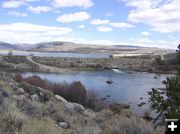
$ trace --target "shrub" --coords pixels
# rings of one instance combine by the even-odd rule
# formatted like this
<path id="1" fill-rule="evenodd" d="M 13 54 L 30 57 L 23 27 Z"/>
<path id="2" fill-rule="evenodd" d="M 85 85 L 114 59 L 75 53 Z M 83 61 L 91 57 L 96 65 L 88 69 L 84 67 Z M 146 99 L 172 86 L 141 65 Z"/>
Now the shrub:
<path id="1" fill-rule="evenodd" d="M 76 81 L 70 84 L 64 82 L 64 83 L 59 84 L 55 83 L 50 85 L 49 87 L 48 85 L 49 90 L 53 91 L 56 94 L 60 95 L 69 101 L 79 103 L 84 105 L 85 104 L 86 96 L 86 90 L 84 86 L 80 81 Z"/>
<path id="2" fill-rule="evenodd" d="M 47 81 L 42 79 L 38 76 L 31 76 L 33 77 L 24 78 L 24 81 L 28 83 L 39 87 L 46 88 L 46 85 L 49 83 Z"/>
<path id="3" fill-rule="evenodd" d="M 161 113 L 159 115 L 164 118 L 180 118 L 180 78 L 178 77 L 169 77 L 162 83 L 166 86 L 163 88 L 156 88 L 158 89 L 153 88 L 152 90 L 148 92 L 149 96 L 149 100 L 150 104 L 152 110 L 156 110 L 157 113 Z"/>
<path id="4" fill-rule="evenodd" d="M 28 94 L 32 95 L 36 93 L 38 93 L 38 88 L 32 85 L 27 83 L 28 82 L 23 81 L 21 82 L 20 83 L 21 87 L 26 91 L 24 92 L 30 93 Z"/>
<path id="5" fill-rule="evenodd" d="M 19 82 L 23 81 L 23 78 L 21 74 L 17 73 L 14 75 L 14 80 L 18 82 Z"/>
<path id="6" fill-rule="evenodd" d="M 109 104 L 108 105 L 109 102 L 105 100 L 104 101 L 99 98 L 101 98 L 98 94 L 98 93 L 92 90 L 91 91 L 87 91 L 86 98 L 86 105 L 87 107 L 96 111 L 101 111 L 103 109 L 107 108 Z"/>
<path id="7" fill-rule="evenodd" d="M 48 118 L 41 119 L 33 118 L 32 119 L 28 121 L 28 122 L 23 125 L 22 130 L 18 133 L 21 134 L 58 134 L 63 132 L 63 130 L 59 128 L 58 127 L 52 119 Z"/>
<path id="8" fill-rule="evenodd" d="M 146 121 L 142 119 L 134 117 L 129 118 L 121 116 L 114 116 L 109 123 L 110 124 L 112 125 L 107 125 L 105 128 L 103 133 L 106 134 L 156 134 L 156 133 L 151 123 L 149 123 Z M 163 131 L 161 131 L 162 134 L 165 132 Z"/>
<path id="9" fill-rule="evenodd" d="M 53 83 L 41 78 L 37 76 L 31 76 L 33 77 L 28 77 L 23 79 L 23 81 L 19 80 L 21 85 L 24 89 L 24 90 L 30 94 L 35 94 L 35 93 L 39 94 L 40 91 L 39 90 L 36 86 L 52 91 L 55 94 L 59 95 L 63 97 L 67 100 L 71 102 L 74 102 L 79 103 L 89 108 L 99 111 L 105 108 L 108 104 L 106 101 L 102 101 L 97 93 L 93 91 L 87 91 L 85 87 L 80 81 L 76 81 L 72 83 L 65 83 L 67 82 L 59 83 Z M 42 101 L 48 101 L 51 95 L 47 91 L 47 95 L 43 90 L 44 95 L 42 99 Z M 19 77 L 16 77 L 21 79 L 21 76 L 17 75 Z"/>
<path id="10" fill-rule="evenodd" d="M 16 103 L 11 100 L 7 99 L 9 100 L 6 100 L 6 104 L 5 102 L 2 108 L 1 106 L 2 109 L 0 113 L 0 131 L 1 133 L 12 134 L 21 129 L 22 126 L 24 121 L 27 119 L 25 115 L 24 114 L 20 112 L 19 107 L 18 109 Z"/>
<path id="11" fill-rule="evenodd" d="M 25 99 L 20 99 L 17 104 L 18 108 L 22 111 L 28 115 L 34 116 L 38 116 L 43 115 L 43 111 L 41 105 L 36 104 L 38 103 L 33 102 L 28 99 L 24 98 Z"/>

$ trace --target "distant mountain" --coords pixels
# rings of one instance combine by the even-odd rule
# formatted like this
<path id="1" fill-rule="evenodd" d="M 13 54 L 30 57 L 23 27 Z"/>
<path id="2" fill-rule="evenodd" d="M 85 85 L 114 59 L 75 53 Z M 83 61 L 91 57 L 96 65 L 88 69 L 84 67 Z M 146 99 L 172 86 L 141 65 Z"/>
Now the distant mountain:
<path id="1" fill-rule="evenodd" d="M 136 48 L 145 48 L 143 46 L 139 46 L 131 45 L 113 45 L 117 47 L 122 47 L 123 49 L 123 47 Z"/>
<path id="2" fill-rule="evenodd" d="M 125 51 L 128 52 L 138 51 L 139 50 L 148 48 L 147 47 L 136 46 L 130 45 L 105 45 L 89 44 L 85 44 L 69 42 L 59 41 L 53 42 L 45 42 L 33 44 L 20 44 L 12 43 L 0 42 L 0 49 L 13 50 L 24 50 L 31 51 L 52 52 L 65 52 L 90 53 L 120 53 Z M 153 48 L 149 48 L 150 49 L 154 49 Z M 157 48 L 155 48 L 155 49 L 159 49 Z"/>
<path id="3" fill-rule="evenodd" d="M 33 44 L 20 44 L 10 43 L 4 42 L 0 42 L 0 49 L 9 50 L 29 50 L 35 47 L 37 45 Z"/>
<path id="4" fill-rule="evenodd" d="M 17 50 L 18 48 L 16 44 L 12 44 L 3 42 L 0 42 L 0 49 L 4 49 L 13 50 Z"/>

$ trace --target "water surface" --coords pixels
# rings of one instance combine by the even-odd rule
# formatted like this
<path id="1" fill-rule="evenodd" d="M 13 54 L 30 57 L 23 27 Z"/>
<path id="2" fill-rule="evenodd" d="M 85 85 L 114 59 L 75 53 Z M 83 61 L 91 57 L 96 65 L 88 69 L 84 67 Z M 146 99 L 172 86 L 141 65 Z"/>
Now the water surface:
<path id="1" fill-rule="evenodd" d="M 25 77 L 35 75 L 37 75 L 44 79 L 46 79 L 52 82 L 66 82 L 81 81 L 85 86 L 88 90 L 94 90 L 98 92 L 102 97 L 106 97 L 107 95 L 111 95 L 108 99 L 112 101 L 125 103 L 130 105 L 133 110 L 138 113 L 142 115 L 145 111 L 149 109 L 147 104 L 141 107 L 137 105 L 142 102 L 147 102 L 148 98 L 148 96 L 147 92 L 151 90 L 152 88 L 156 88 L 165 87 L 162 83 L 162 81 L 166 79 L 166 77 L 171 75 L 163 74 L 155 74 L 143 72 L 127 71 L 107 70 L 105 71 L 82 71 L 76 74 L 61 74 L 32 73 L 31 72 L 23 73 L 24 78 Z M 107 84 L 106 81 L 108 80 L 112 80 L 114 82 L 111 84 Z M 144 99 L 139 99 L 142 97 Z M 158 78 L 153 78 L 156 77 Z"/>
<path id="2" fill-rule="evenodd" d="M 30 55 L 42 57 L 69 57 L 84 58 L 108 58 L 109 56 L 110 55 L 104 54 L 99 54 L 101 53 L 97 54 L 99 53 L 91 54 L 78 53 L 64 52 L 36 52 L 20 51 L 13 51 L 13 53 L 12 51 L 13 55 L 20 56 L 26 56 Z M 0 55 L 6 55 L 10 52 L 8 51 L 0 51 Z"/>

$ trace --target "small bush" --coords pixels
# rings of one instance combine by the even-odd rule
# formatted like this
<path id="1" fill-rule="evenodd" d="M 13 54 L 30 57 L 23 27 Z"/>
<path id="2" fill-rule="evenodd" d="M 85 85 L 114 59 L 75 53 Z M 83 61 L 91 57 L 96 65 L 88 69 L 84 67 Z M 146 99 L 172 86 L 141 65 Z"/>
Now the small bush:
<path id="1" fill-rule="evenodd" d="M 14 75 L 14 80 L 18 82 L 19 82 L 23 81 L 23 78 L 21 74 L 17 73 Z"/>
<path id="2" fill-rule="evenodd" d="M 28 115 L 33 116 L 38 116 L 43 115 L 43 111 L 41 105 L 36 104 L 38 103 L 33 102 L 28 99 L 24 98 L 25 99 L 20 99 L 17 104 L 18 108 L 22 111 Z"/>
<path id="3" fill-rule="evenodd" d="M 86 98 L 86 105 L 87 107 L 96 111 L 101 111 L 103 109 L 107 108 L 109 106 L 109 102 L 105 100 L 104 101 L 99 98 L 101 98 L 98 94 L 98 93 L 92 90 L 91 91 L 87 91 Z"/>
<path id="4" fill-rule="evenodd" d="M 47 81 L 42 79 L 38 76 L 31 76 L 33 77 L 24 78 L 24 81 L 28 83 L 39 87 L 46 88 L 46 85 L 48 85 L 48 82 Z"/>
<path id="5" fill-rule="evenodd" d="M 21 114 L 19 107 L 18 109 L 16 103 L 11 100 L 6 100 L 6 103 L 4 103 L 3 107 L 0 108 L 3 108 L 0 113 L 0 132 L 8 134 L 12 134 L 21 129 L 22 126 L 24 121 L 27 119 L 25 115 L 22 112 Z"/>
<path id="6" fill-rule="evenodd" d="M 37 87 L 30 84 L 24 81 L 20 82 L 21 87 L 26 91 L 24 92 L 30 93 L 28 94 L 32 95 L 36 93 L 38 93 L 38 88 Z"/>
<path id="7" fill-rule="evenodd" d="M 151 123 L 149 123 L 146 121 L 142 119 L 134 117 L 129 118 L 121 116 L 114 116 L 114 118 L 112 118 L 111 122 L 108 122 L 112 125 L 108 125 L 105 127 L 104 134 L 156 134 L 156 133 Z M 165 131 L 160 132 L 163 134 L 164 132 Z"/>
<path id="8" fill-rule="evenodd" d="M 31 76 L 33 77 L 28 77 L 23 79 L 23 82 L 21 79 L 20 81 L 21 86 L 24 88 L 25 92 L 27 92 L 30 94 L 39 94 L 40 91 L 39 90 L 36 86 L 52 91 L 55 94 L 59 95 L 63 97 L 67 100 L 71 102 L 75 102 L 83 105 L 87 107 L 96 110 L 94 111 L 99 111 L 105 108 L 108 104 L 106 101 L 102 101 L 97 93 L 93 91 L 90 91 L 86 90 L 85 86 L 79 81 L 76 81 L 72 83 L 65 83 L 67 82 L 59 83 L 53 83 L 41 78 L 37 76 Z M 48 101 L 51 95 L 51 94 L 46 93 L 48 94 L 44 94 L 42 101 Z M 22 79 L 20 78 L 22 77 L 17 75 L 17 79 L 18 78 Z"/>
<path id="9" fill-rule="evenodd" d="M 58 134 L 63 133 L 63 130 L 59 128 L 58 127 L 52 119 L 48 118 L 42 119 L 32 118 L 32 119 L 28 121 L 28 122 L 23 125 L 22 130 L 18 133 L 21 134 Z"/>

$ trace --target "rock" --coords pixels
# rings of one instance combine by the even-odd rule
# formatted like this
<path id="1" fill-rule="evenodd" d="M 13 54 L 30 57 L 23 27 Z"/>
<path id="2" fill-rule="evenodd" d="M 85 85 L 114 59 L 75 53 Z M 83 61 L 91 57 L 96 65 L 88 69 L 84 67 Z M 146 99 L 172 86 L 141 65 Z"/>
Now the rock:
<path id="1" fill-rule="evenodd" d="M 83 112 L 85 110 L 84 106 L 83 106 L 80 104 L 76 103 L 72 103 L 74 107 L 74 110 L 77 112 Z"/>
<path id="2" fill-rule="evenodd" d="M 140 107 L 146 104 L 147 103 L 143 102 L 137 105 L 139 106 Z"/>
<path id="3" fill-rule="evenodd" d="M 25 92 L 23 88 L 18 88 L 16 92 L 18 95 L 21 95 L 25 93 Z"/>
<path id="4" fill-rule="evenodd" d="M 12 95 L 12 98 L 19 101 L 20 100 L 27 98 L 23 95 Z"/>
<path id="5" fill-rule="evenodd" d="M 98 123 L 103 123 L 106 119 L 104 114 L 102 113 L 98 113 L 95 117 L 95 121 Z"/>
<path id="6" fill-rule="evenodd" d="M 108 84 L 112 84 L 114 82 L 110 80 L 107 80 L 106 83 Z"/>
<path id="7" fill-rule="evenodd" d="M 44 95 L 44 93 L 43 92 L 39 92 L 39 94 L 42 98 Z"/>
<path id="8" fill-rule="evenodd" d="M 95 113 L 94 112 L 89 110 L 85 110 L 83 114 L 88 117 L 92 119 L 93 118 L 95 118 Z"/>
<path id="9" fill-rule="evenodd" d="M 125 104 L 116 103 L 112 103 L 109 107 L 114 113 L 121 113 L 119 112 L 123 109 L 128 109 L 129 107 L 129 105 Z"/>
<path id="10" fill-rule="evenodd" d="M 62 97 L 58 95 L 55 95 L 56 100 L 63 102 L 64 104 L 68 103 L 68 101 Z"/>
<path id="11" fill-rule="evenodd" d="M 65 107 L 67 111 L 72 112 L 83 112 L 85 110 L 84 106 L 80 105 L 82 104 L 74 103 L 69 103 L 71 102 L 67 103 L 69 102 L 65 103 Z"/>
<path id="12" fill-rule="evenodd" d="M 103 101 L 107 99 L 108 98 L 103 97 L 105 98 L 101 98 L 102 101 L 103 99 Z"/>
<path id="13" fill-rule="evenodd" d="M 74 112 L 75 110 L 74 109 L 74 105 L 73 104 L 69 102 L 70 103 L 65 103 L 65 105 L 64 105 L 67 111 L 70 112 Z"/>
<path id="14" fill-rule="evenodd" d="M 111 95 L 107 95 L 105 96 L 109 98 L 110 96 Z"/>
<path id="15" fill-rule="evenodd" d="M 37 101 L 38 102 L 39 100 L 39 96 L 36 94 L 35 94 L 31 95 L 32 102 L 33 101 Z"/>
<path id="16" fill-rule="evenodd" d="M 128 109 L 122 109 L 120 113 L 121 116 L 124 116 L 130 118 L 131 117 L 135 117 L 137 115 Z"/>
<path id="17" fill-rule="evenodd" d="M 67 129 L 68 127 L 68 123 L 64 122 L 59 122 L 59 126 L 64 129 Z"/>

